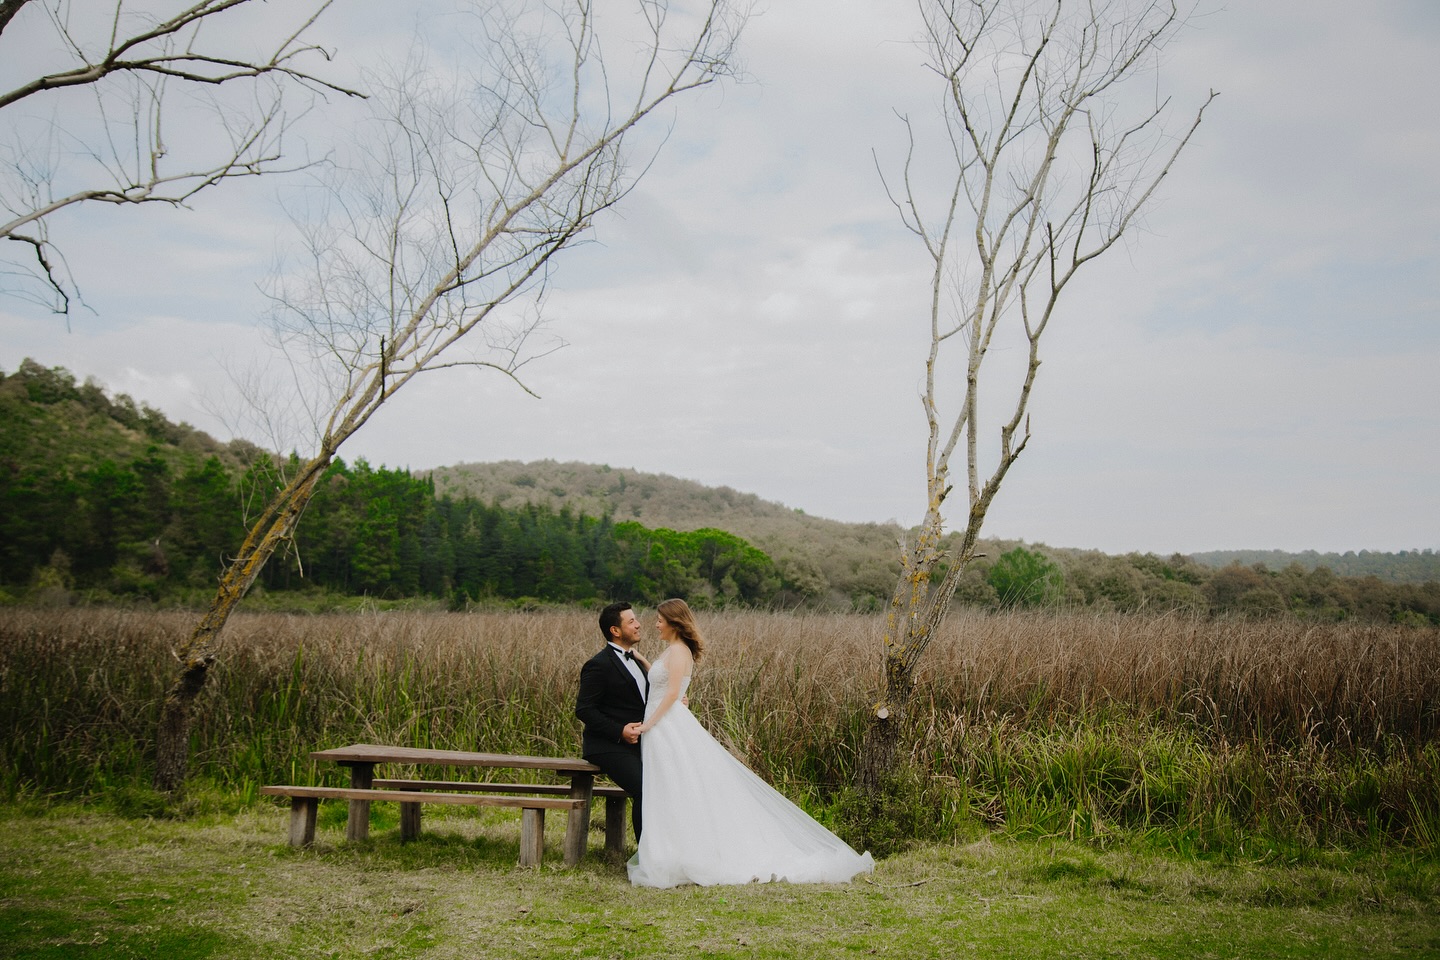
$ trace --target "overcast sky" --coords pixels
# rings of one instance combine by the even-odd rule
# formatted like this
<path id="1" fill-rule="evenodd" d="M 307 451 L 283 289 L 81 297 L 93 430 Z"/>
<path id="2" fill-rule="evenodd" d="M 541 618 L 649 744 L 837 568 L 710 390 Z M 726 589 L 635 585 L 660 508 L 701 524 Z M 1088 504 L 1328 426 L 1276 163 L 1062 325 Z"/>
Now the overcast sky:
<path id="1" fill-rule="evenodd" d="M 1210 88 L 1221 92 L 1139 232 L 1071 287 L 1047 342 L 1032 415 L 1032 441 L 996 499 L 985 533 L 1060 546 L 1163 553 L 1242 548 L 1335 551 L 1440 548 L 1440 143 L 1440 5 L 1430 0 L 1251 0 L 1210 8 L 1169 51 L 1160 83 L 1182 104 L 1198 105 Z M 889 207 L 872 158 L 897 159 L 902 135 L 894 110 L 914 110 L 929 94 L 909 3 L 768 0 L 743 41 L 749 80 L 684 102 L 667 146 L 640 188 L 565 260 L 548 311 L 551 332 L 568 345 L 525 370 L 537 401 L 497 376 L 457 370 L 413 383 L 343 449 L 342 456 L 415 469 L 475 461 L 552 459 L 604 463 L 725 485 L 835 520 L 917 522 L 923 510 L 924 423 L 918 401 L 925 351 L 926 257 Z M 211 411 L 224 407 L 225 366 L 255 355 L 264 301 L 257 288 L 288 228 L 274 186 L 256 182 L 203 197 L 191 211 L 101 209 L 68 213 L 54 224 L 89 305 L 66 321 L 16 299 L 0 300 L 0 368 L 12 373 L 24 356 L 101 382 L 223 438 L 232 434 Z M 319 34 L 337 47 L 340 69 L 384 44 L 371 10 L 339 0 Z"/>

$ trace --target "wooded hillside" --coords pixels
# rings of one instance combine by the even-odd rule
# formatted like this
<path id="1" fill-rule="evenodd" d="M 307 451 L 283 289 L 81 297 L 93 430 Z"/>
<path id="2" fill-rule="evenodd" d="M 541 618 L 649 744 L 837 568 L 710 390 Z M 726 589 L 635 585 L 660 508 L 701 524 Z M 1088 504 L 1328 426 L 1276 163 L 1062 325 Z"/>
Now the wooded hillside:
<path id="1" fill-rule="evenodd" d="M 1415 584 L 1440 580 L 1440 555 L 1433 549 L 1418 549 L 1391 553 L 1364 550 L 1341 553 L 1329 552 L 1323 553 L 1311 550 L 1295 553 L 1273 550 L 1235 550 L 1203 552 L 1190 554 L 1192 559 L 1208 567 L 1219 568 L 1235 564 L 1246 566 L 1263 565 L 1276 571 L 1296 564 L 1309 572 L 1322 567 L 1339 576 L 1354 577 L 1374 576 L 1383 581 Z"/>
<path id="2" fill-rule="evenodd" d="M 514 461 L 461 464 L 432 471 L 437 493 L 453 492 L 504 505 L 533 504 L 595 516 L 609 514 L 617 520 L 632 520 L 649 527 L 686 531 L 709 527 L 726 530 L 749 541 L 770 555 L 782 576 L 816 598 L 825 597 L 844 607 L 857 597 L 887 598 L 898 569 L 898 542 L 904 531 L 897 524 L 847 523 L 821 518 L 726 487 L 711 487 L 675 477 L 601 465 L 547 460 L 529 463 Z"/>
<path id="3" fill-rule="evenodd" d="M 96 383 L 77 384 L 68 372 L 27 362 L 16 373 L 0 380 L 0 598 L 49 603 L 96 601 L 203 602 L 228 552 L 243 538 L 247 513 L 294 463 L 244 443 L 225 445 L 121 396 L 110 402 Z M 492 600 L 583 602 L 619 595 L 649 604 L 674 595 L 690 596 L 698 605 L 787 605 L 806 600 L 776 570 L 770 557 L 733 534 L 711 528 L 680 532 L 540 505 L 483 503 L 472 496 L 437 495 L 430 478 L 337 459 L 325 474 L 289 549 L 266 566 L 254 591 L 327 592 L 389 599 L 434 598 L 454 607 Z"/>
<path id="4" fill-rule="evenodd" d="M 844 612 L 882 610 L 896 577 L 899 526 L 830 521 L 727 488 L 609 466 L 551 462 L 468 464 L 417 474 L 338 460 L 326 474 L 288 553 L 269 563 L 258 586 L 273 595 L 433 599 L 455 609 L 477 602 L 597 602 L 620 596 L 643 604 L 679 594 L 699 605 L 795 606 Z M 237 545 L 257 493 L 288 468 L 285 459 L 242 440 L 223 443 L 124 396 L 108 397 L 100 385 L 26 361 L 15 374 L 0 376 L 0 602 L 204 602 L 225 555 Z M 1231 563 L 1216 569 L 1187 556 L 1125 555 L 992 540 L 962 579 L 956 602 L 988 608 L 1033 607 L 1258 616 L 1287 614 L 1325 621 L 1359 618 L 1406 623 L 1440 623 L 1440 581 L 1395 582 L 1435 559 L 1432 552 L 1356 555 L 1391 575 L 1350 576 L 1282 554 L 1266 555 L 1287 563 Z"/>

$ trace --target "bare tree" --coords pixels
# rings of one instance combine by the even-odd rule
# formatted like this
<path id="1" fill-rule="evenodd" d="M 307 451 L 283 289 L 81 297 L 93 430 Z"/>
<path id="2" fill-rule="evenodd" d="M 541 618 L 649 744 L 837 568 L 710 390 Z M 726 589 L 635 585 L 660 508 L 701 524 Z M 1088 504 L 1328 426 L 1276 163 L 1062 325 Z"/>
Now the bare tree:
<path id="1" fill-rule="evenodd" d="M 592 0 L 567 0 L 562 5 L 485 3 L 473 15 L 480 37 L 468 61 L 478 65 L 479 76 L 461 81 L 416 59 L 373 85 L 375 114 L 358 128 L 356 146 L 317 187 L 300 219 L 305 231 L 305 257 L 282 271 L 273 291 L 277 332 L 317 425 L 310 454 L 293 461 L 223 574 L 212 605 L 179 651 L 180 671 L 163 705 L 155 784 L 172 791 L 184 782 L 192 704 L 214 660 L 216 640 L 232 610 L 276 550 L 286 546 L 320 478 L 340 448 L 385 402 L 420 374 L 457 366 L 484 367 L 514 379 L 537 351 L 532 342 L 554 256 L 583 238 L 597 215 L 623 199 L 648 167 L 649 153 L 636 165 L 627 164 L 626 140 L 676 98 L 733 74 L 734 50 L 745 15 L 728 0 L 713 0 L 685 13 L 656 0 L 606 5 L 603 19 Z"/>
<path id="2" fill-rule="evenodd" d="M 0 71 L 0 101 L 8 136 L 0 143 L 0 237 L 21 246 L 0 261 L 0 290 L 69 314 L 77 287 L 48 226 L 59 211 L 84 203 L 184 205 L 201 192 L 229 179 L 262 175 L 282 169 L 285 135 L 296 114 L 286 94 L 294 89 L 355 93 L 319 78 L 304 65 L 330 55 L 304 39 L 331 0 L 281 10 L 252 0 L 211 0 L 141 4 L 119 0 L 0 0 L 0 56 L 11 68 Z"/>
<path id="3" fill-rule="evenodd" d="M 1003 480 L 1030 440 L 1028 407 L 1041 363 L 1041 343 L 1064 292 L 1081 268 L 1109 250 L 1132 228 L 1196 130 L 1214 92 L 1176 132 L 1168 130 L 1169 103 L 1125 83 L 1156 74 L 1158 56 L 1187 20 L 1174 0 L 920 0 L 928 65 L 941 87 L 936 155 L 921 156 L 917 126 L 904 117 L 909 146 L 901 175 L 885 184 L 904 225 L 919 239 L 930 261 L 929 342 L 921 400 L 928 427 L 925 518 L 910 543 L 902 543 L 902 568 L 889 608 L 883 643 L 884 689 L 867 730 L 860 763 L 861 786 L 874 796 L 896 764 L 901 721 L 913 691 L 916 666 L 946 615 L 959 580 L 975 553 L 983 522 Z M 962 453 L 966 519 L 946 550 L 944 512 L 953 488 L 951 460 Z M 990 353 L 1001 344 L 1026 361 L 1007 365 Z M 982 411 L 982 402 L 997 406 L 999 415 Z"/>

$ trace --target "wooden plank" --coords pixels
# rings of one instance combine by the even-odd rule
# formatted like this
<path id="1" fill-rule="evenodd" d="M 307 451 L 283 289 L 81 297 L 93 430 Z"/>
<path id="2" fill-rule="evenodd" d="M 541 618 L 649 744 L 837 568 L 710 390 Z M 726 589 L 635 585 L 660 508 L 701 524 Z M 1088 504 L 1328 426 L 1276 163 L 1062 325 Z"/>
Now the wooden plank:
<path id="1" fill-rule="evenodd" d="M 343 747 L 311 752 L 311 758 L 345 764 L 368 763 L 403 763 L 407 764 L 472 767 L 498 767 L 574 772 L 599 773 L 599 768 L 585 760 L 577 758 L 562 758 L 403 747 L 369 744 L 354 744 Z"/>
<path id="2" fill-rule="evenodd" d="M 398 790 L 289 785 L 265 785 L 259 790 L 263 795 L 289 796 L 291 800 L 289 839 L 292 846 L 313 844 L 318 799 L 366 800 L 366 809 L 371 801 L 398 802 L 401 806 L 401 831 L 402 841 L 417 837 L 420 829 L 419 809 L 422 803 L 432 802 L 473 806 L 516 807 L 521 809 L 520 866 L 538 866 L 543 856 L 544 810 L 549 809 L 565 810 L 571 816 L 578 807 L 588 809 L 589 802 L 581 797 L 500 796 L 472 793 L 438 793 L 404 789 Z M 567 864 L 571 841 L 567 833 Z"/>
<path id="3" fill-rule="evenodd" d="M 523 867 L 540 865 L 543 856 L 544 810 L 539 808 L 527 808 L 522 810 L 519 865 Z"/>
<path id="4" fill-rule="evenodd" d="M 262 795 L 348 800 L 363 799 L 368 802 L 394 802 L 404 804 L 433 803 L 520 808 L 570 810 L 581 801 L 566 797 L 500 796 L 477 794 L 435 793 L 404 790 L 359 789 L 338 787 L 287 785 L 269 785 L 259 788 Z"/>
<path id="5" fill-rule="evenodd" d="M 457 792 L 529 793 L 539 795 L 569 795 L 573 787 L 566 784 L 529 784 L 465 781 L 418 780 L 397 779 L 375 779 L 373 783 L 374 788 L 410 790 L 437 790 Z M 628 797 L 627 793 L 620 787 L 611 785 L 593 786 L 592 795 L 602 797 Z"/>

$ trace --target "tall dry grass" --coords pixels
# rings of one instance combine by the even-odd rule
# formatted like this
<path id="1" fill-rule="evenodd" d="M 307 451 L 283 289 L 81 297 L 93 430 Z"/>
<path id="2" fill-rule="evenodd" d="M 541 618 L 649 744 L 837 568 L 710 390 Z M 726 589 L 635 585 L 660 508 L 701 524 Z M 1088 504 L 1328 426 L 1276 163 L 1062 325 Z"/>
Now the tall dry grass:
<path id="1" fill-rule="evenodd" d="M 975 715 L 990 713 L 1025 716 L 1028 720 L 1072 715 L 1094 706 L 1121 705 L 1170 721 L 1180 721 L 1217 740 L 1247 740 L 1259 736 L 1342 747 L 1383 747 L 1396 738 L 1412 742 L 1428 742 L 1440 729 L 1440 631 L 1382 624 L 1319 624 L 1288 620 L 1213 620 L 1179 616 L 969 613 L 952 617 L 928 657 L 922 684 L 930 696 L 950 710 Z"/>
<path id="2" fill-rule="evenodd" d="M 1024 832 L 1104 837 L 1120 829 L 1162 832 L 1205 847 L 1256 833 L 1303 842 L 1393 841 L 1435 849 L 1440 812 L 1440 632 L 1416 628 L 1060 614 L 956 612 L 924 660 L 915 707 L 907 718 L 910 762 L 881 823 L 848 792 L 855 758 L 879 679 L 880 617 L 718 611 L 701 615 L 709 646 L 692 688 L 692 707 L 712 731 L 765 777 L 862 840 L 882 847 L 896 836 L 944 836 L 978 820 Z M 308 760 L 310 750 L 356 741 L 547 754 L 578 754 L 578 727 L 571 712 L 579 666 L 601 641 L 592 611 L 520 613 L 240 614 L 233 618 L 198 711 L 192 743 L 194 777 L 249 799 L 264 782 L 321 780 L 341 773 Z M 159 702 L 175 666 L 170 652 L 193 623 L 183 612 L 0 609 L 0 778 L 6 795 L 100 796 L 148 782 Z"/>

